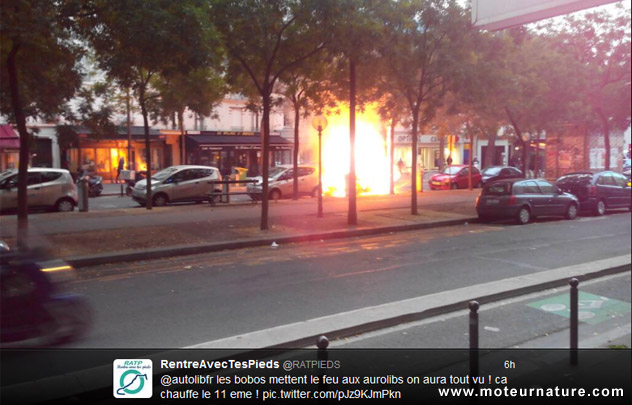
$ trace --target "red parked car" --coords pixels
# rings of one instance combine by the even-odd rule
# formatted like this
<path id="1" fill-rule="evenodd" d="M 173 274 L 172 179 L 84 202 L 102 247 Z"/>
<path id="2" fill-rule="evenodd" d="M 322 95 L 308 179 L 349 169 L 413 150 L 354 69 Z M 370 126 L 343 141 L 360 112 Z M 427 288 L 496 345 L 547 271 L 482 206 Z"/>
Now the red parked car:
<path id="1" fill-rule="evenodd" d="M 460 189 L 469 187 L 469 165 L 452 165 L 450 166 L 446 166 L 442 172 L 435 175 L 430 178 L 429 183 L 431 190 L 444 189 Z M 473 187 L 478 188 L 482 186 L 482 176 L 479 170 L 474 165 L 472 168 L 472 183 Z"/>

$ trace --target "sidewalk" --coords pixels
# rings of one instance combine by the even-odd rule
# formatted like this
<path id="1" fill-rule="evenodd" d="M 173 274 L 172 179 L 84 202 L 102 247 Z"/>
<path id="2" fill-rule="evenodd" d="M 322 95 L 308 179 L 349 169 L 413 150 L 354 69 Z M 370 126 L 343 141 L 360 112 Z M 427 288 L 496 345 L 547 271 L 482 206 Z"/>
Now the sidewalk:
<path id="1" fill-rule="evenodd" d="M 260 231 L 261 204 L 246 202 L 210 207 L 206 203 L 156 208 L 151 211 L 139 208 L 119 209 L 81 213 L 51 213 L 32 216 L 29 221 L 32 234 L 38 234 L 37 244 L 46 247 L 77 267 L 134 260 L 142 260 L 231 249 L 277 244 L 351 237 L 469 223 L 475 220 L 474 201 L 479 190 L 461 190 L 454 192 L 430 192 L 420 194 L 419 216 L 410 215 L 409 195 L 364 197 L 358 201 L 358 224 L 350 227 L 347 222 L 347 199 L 326 199 L 323 219 L 316 216 L 316 199 L 285 200 L 270 203 L 269 230 Z M 15 218 L 2 217 L 2 236 L 11 246 L 15 245 L 14 231 Z M 441 202 L 455 196 L 459 197 L 453 202 Z M 108 189 L 121 185 L 107 184 Z"/>

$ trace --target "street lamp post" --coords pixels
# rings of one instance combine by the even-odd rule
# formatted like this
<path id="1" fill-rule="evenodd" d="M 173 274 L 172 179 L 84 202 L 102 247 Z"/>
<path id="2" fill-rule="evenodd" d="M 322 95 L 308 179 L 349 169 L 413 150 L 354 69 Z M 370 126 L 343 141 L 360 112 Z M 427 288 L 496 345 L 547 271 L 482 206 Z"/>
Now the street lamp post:
<path id="1" fill-rule="evenodd" d="M 322 219 L 323 215 L 322 194 L 322 131 L 327 127 L 327 121 L 325 117 L 321 115 L 315 117 L 312 121 L 312 125 L 318 132 L 318 141 L 319 139 L 318 148 L 318 210 L 317 217 Z"/>

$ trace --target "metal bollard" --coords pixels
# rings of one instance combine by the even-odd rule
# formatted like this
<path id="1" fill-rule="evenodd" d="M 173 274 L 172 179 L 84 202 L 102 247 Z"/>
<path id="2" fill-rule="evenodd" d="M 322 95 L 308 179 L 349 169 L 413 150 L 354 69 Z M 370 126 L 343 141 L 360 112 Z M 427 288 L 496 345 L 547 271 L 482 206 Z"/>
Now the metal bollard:
<path id="1" fill-rule="evenodd" d="M 577 278 L 572 278 L 569 282 L 570 288 L 571 286 L 570 293 L 570 365 L 577 365 L 578 361 L 578 290 L 578 286 L 579 282 Z"/>
<path id="2" fill-rule="evenodd" d="M 469 318 L 470 322 L 469 326 L 470 344 L 470 385 L 474 387 L 478 384 L 473 381 L 472 377 L 478 377 L 479 369 L 479 360 L 478 356 L 479 340 L 478 325 L 479 325 L 477 312 L 480 306 L 477 301 L 470 301 L 469 304 L 470 313 Z"/>
<path id="3" fill-rule="evenodd" d="M 318 350 L 317 358 L 319 362 L 328 360 L 328 355 L 327 348 L 329 344 L 329 339 L 324 335 L 320 335 L 317 339 L 316 343 Z M 324 384 L 323 377 L 324 372 L 321 371 L 320 380 L 318 386 L 319 391 L 326 391 L 329 384 Z M 318 400 L 318 404 L 327 404 L 329 400 L 322 398 Z"/>
<path id="4" fill-rule="evenodd" d="M 78 191 L 79 203 L 79 212 L 89 212 L 89 199 L 88 178 L 84 177 L 79 180 L 79 187 Z"/>

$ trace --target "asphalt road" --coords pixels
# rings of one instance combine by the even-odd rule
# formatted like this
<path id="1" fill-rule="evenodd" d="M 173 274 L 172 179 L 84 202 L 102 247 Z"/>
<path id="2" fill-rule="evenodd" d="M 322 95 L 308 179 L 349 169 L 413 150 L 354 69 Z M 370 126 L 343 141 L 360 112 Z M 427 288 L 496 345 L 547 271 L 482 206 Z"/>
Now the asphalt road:
<path id="1" fill-rule="evenodd" d="M 557 288 L 481 306 L 478 311 L 479 323 L 479 348 L 544 348 L 553 349 L 568 348 L 570 344 L 569 297 L 569 288 Z M 579 348 L 606 347 L 620 345 L 630 348 L 631 274 L 627 272 L 579 283 Z M 331 347 L 350 349 L 398 348 L 467 349 L 470 343 L 469 326 L 470 312 L 466 309 L 460 311 L 394 327 L 338 341 L 331 342 Z"/>
<path id="2" fill-rule="evenodd" d="M 631 253 L 630 212 L 620 212 L 601 217 L 582 217 L 574 221 L 558 220 L 543 220 L 524 226 L 505 224 L 475 224 L 369 237 L 231 251 L 161 260 L 81 268 L 81 279 L 70 286 L 89 297 L 95 309 L 95 327 L 87 339 L 74 343 L 71 347 L 184 347 L 235 335 L 342 312 L 468 286 Z"/>

